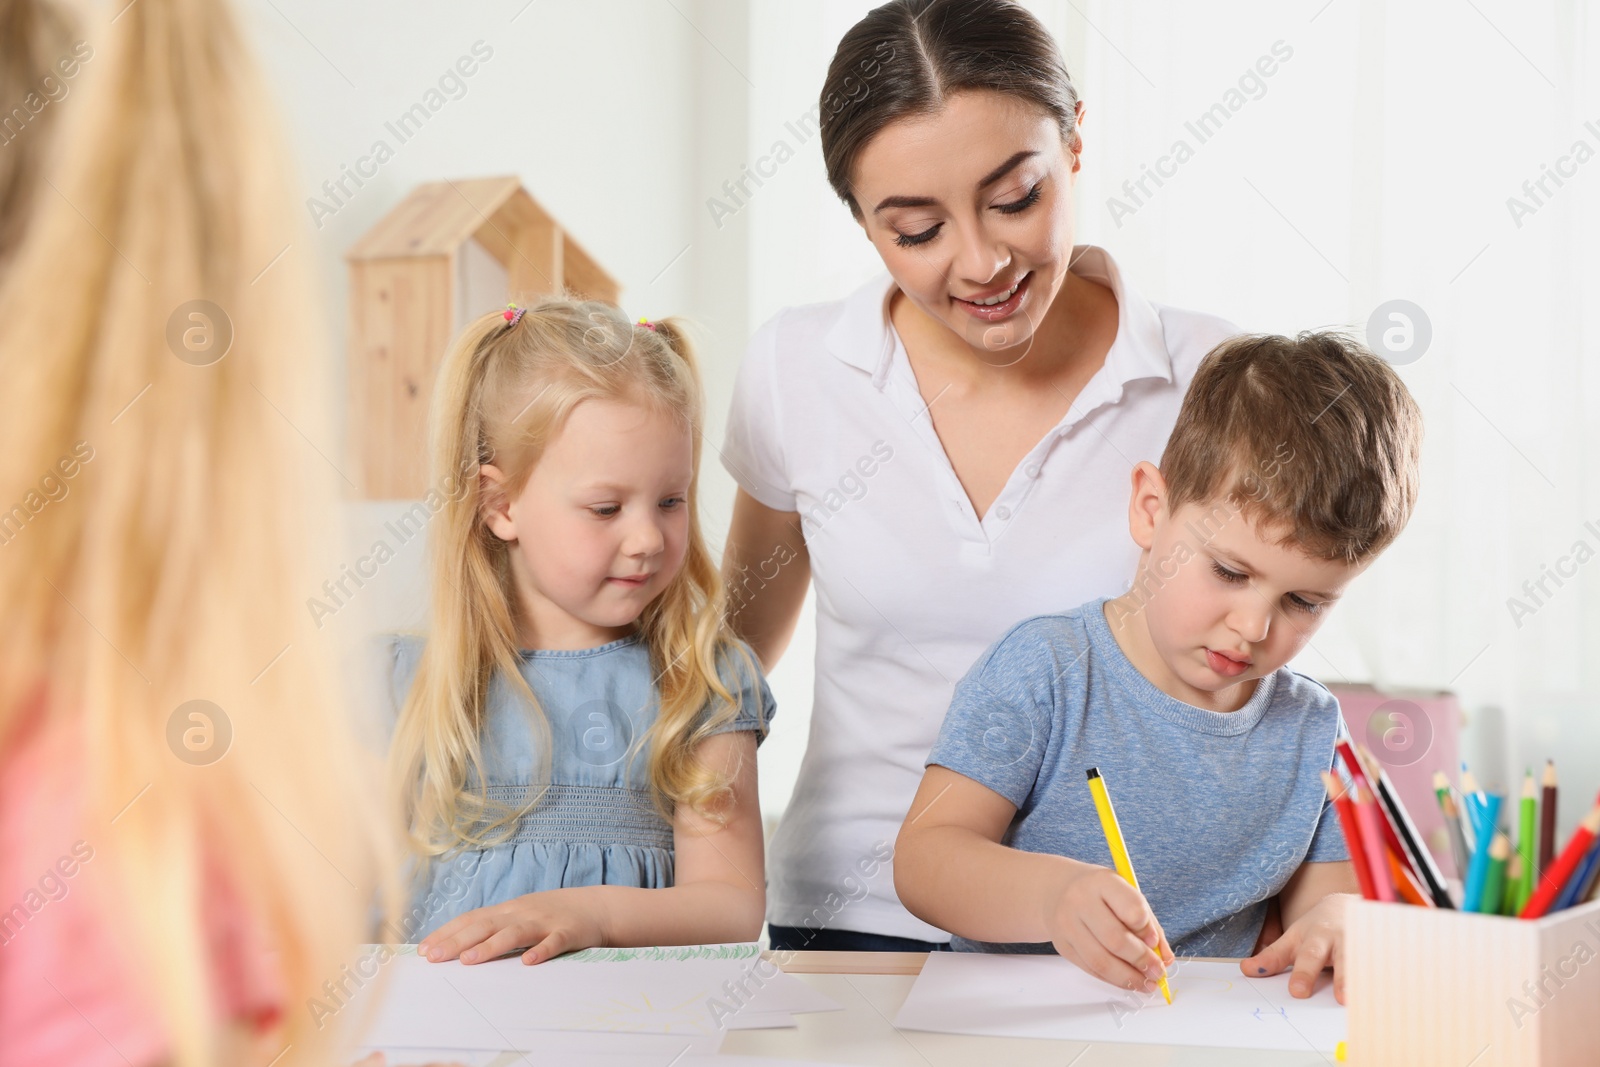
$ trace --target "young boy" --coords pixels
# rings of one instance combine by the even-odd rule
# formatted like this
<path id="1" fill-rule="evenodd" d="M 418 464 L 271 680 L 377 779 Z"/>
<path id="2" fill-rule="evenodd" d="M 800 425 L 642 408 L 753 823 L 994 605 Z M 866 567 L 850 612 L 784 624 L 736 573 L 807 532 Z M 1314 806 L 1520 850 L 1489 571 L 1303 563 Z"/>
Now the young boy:
<path id="1" fill-rule="evenodd" d="M 1343 906 L 1357 886 L 1340 829 L 1318 774 L 1331 768 L 1342 721 L 1337 701 L 1323 686 L 1283 666 L 1305 647 L 1348 584 L 1402 531 L 1417 493 L 1421 419 L 1410 395 L 1390 366 L 1340 334 L 1307 333 L 1295 338 L 1244 335 L 1220 345 L 1200 364 L 1158 469 L 1144 461 L 1133 470 L 1129 520 L 1140 555 L 1132 587 L 1121 596 L 1019 623 L 982 655 L 959 684 L 895 849 L 895 890 L 913 914 L 953 933 L 956 950 L 1059 953 L 1105 981 L 1147 993 L 1179 954 L 1240 957 L 1246 975 L 1277 974 L 1292 964 L 1291 993 L 1308 997 L 1318 974 L 1330 963 L 1341 1003 Z M 1090 766 L 1105 777 L 1144 896 L 1116 875 L 1086 779 Z M 1279 897 L 1283 934 L 1255 953 L 1272 897 Z"/>

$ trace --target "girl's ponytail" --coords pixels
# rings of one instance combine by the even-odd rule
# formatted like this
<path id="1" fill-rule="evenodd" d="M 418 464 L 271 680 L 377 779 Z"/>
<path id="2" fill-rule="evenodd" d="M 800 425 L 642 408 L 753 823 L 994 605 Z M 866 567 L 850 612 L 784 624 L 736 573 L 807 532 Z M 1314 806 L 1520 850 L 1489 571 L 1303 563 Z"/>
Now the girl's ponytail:
<path id="1" fill-rule="evenodd" d="M 668 348 L 688 365 L 698 384 L 700 371 L 697 354 L 689 336 L 686 321 L 678 318 L 669 318 L 661 320 L 652 320 L 651 324 L 657 335 L 665 341 Z"/>
<path id="2" fill-rule="evenodd" d="M 484 781 L 479 736 L 491 677 L 498 671 L 535 710 L 528 720 L 548 764 L 549 728 L 521 674 L 509 569 L 505 549 L 482 522 L 487 502 L 478 467 L 498 461 L 487 425 L 495 392 L 496 364 L 520 338 L 521 322 L 496 313 L 479 317 L 451 346 L 439 368 L 430 414 L 431 486 L 454 486 L 431 525 L 429 541 L 429 623 L 427 639 L 391 746 L 391 786 L 415 853 L 435 857 L 463 845 L 484 846 L 538 799 L 537 792 L 524 809 L 504 809 L 468 783 Z"/>

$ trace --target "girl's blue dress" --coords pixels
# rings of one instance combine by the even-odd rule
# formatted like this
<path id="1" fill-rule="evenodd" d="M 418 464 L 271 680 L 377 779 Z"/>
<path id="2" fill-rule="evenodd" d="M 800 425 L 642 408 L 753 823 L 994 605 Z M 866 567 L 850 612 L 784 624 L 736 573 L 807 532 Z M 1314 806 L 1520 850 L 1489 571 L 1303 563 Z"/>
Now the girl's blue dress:
<path id="1" fill-rule="evenodd" d="M 654 803 L 643 749 L 629 751 L 657 717 L 660 702 L 644 638 L 635 635 L 587 650 L 522 651 L 522 672 L 549 722 L 552 748 L 548 791 L 507 840 L 489 849 L 463 851 L 437 858 L 418 874 L 398 939 L 413 942 L 464 912 L 538 891 L 604 884 L 658 889 L 673 885 L 673 831 Z M 519 807 L 532 796 L 542 766 L 523 704 L 502 676 L 491 680 L 481 746 L 489 797 Z M 760 744 L 776 707 L 764 678 L 730 655 L 720 671 L 724 684 L 740 701 L 737 716 L 716 732 L 754 731 Z M 415 674 L 424 643 L 421 637 L 403 636 L 392 642 L 391 696 L 397 716 Z"/>

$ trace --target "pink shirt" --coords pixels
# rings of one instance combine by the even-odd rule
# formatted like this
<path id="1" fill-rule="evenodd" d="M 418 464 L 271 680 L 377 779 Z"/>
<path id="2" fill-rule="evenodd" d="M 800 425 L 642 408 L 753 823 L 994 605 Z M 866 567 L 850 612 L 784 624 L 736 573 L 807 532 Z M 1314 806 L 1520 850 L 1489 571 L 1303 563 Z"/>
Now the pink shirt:
<path id="1" fill-rule="evenodd" d="M 129 937 L 115 919 L 118 890 L 109 864 L 99 853 L 117 827 L 85 828 L 81 818 L 81 750 L 63 733 L 26 726 L 0 749 L 0 1066 L 142 1067 L 170 1059 L 168 1038 L 147 994 L 150 988 Z M 257 1028 L 270 1026 L 282 1011 L 282 999 L 269 961 L 237 900 L 220 877 L 210 877 L 204 919 L 219 996 L 229 1018 Z"/>

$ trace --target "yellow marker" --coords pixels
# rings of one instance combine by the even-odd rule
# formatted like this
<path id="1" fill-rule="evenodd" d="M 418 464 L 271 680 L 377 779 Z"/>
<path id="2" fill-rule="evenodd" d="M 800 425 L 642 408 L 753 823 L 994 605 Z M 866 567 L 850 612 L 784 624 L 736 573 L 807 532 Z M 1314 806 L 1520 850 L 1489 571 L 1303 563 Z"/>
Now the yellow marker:
<path id="1" fill-rule="evenodd" d="M 1139 885 L 1104 781 L 1096 767 L 1090 767 L 1087 772 L 1088 783 L 1117 873 L 1138 891 Z M 1171 1004 L 1171 993 L 1166 973 L 1158 981 L 1166 1003 Z"/>
<path id="2" fill-rule="evenodd" d="M 1347 1047 L 1345 1041 L 1341 1041 L 1336 1044 L 1335 1056 L 1336 1061 L 1342 1063 L 1347 1061 Z"/>

